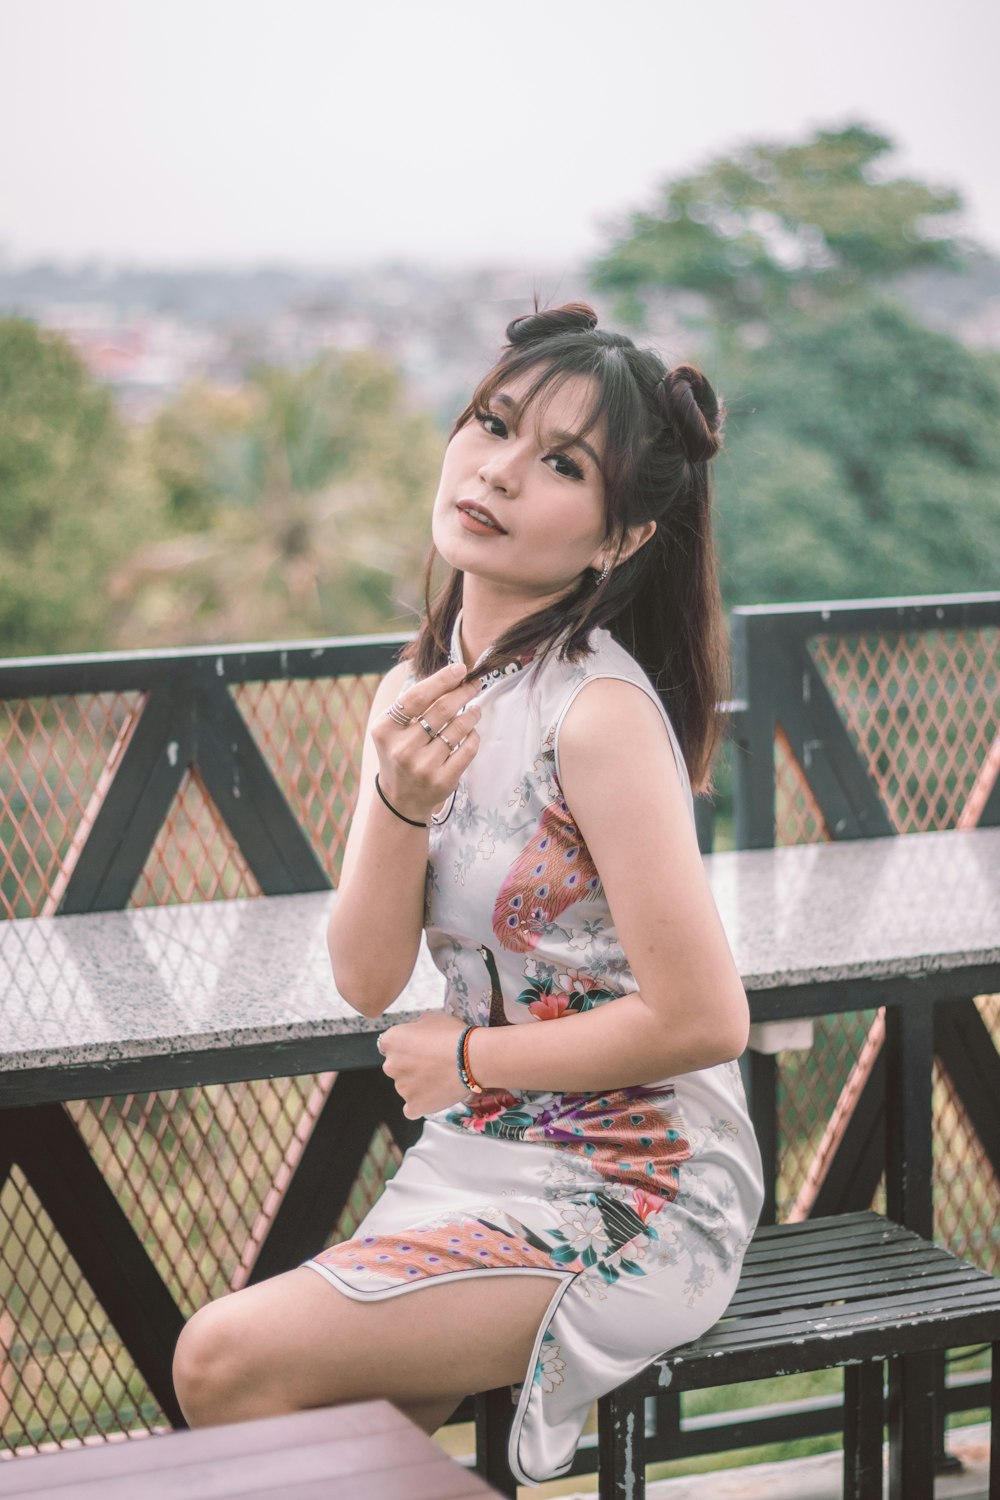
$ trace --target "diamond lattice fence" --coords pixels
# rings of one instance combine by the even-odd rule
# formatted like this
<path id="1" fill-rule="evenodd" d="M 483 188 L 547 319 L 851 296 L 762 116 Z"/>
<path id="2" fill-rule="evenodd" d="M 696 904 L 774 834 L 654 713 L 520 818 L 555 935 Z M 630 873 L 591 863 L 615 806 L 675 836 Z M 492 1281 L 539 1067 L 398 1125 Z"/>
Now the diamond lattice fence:
<path id="1" fill-rule="evenodd" d="M 0 702 L 0 917 L 15 918 L 54 912 L 143 707 L 146 695 L 138 693 L 104 693 Z"/>
<path id="2" fill-rule="evenodd" d="M 244 1284 L 294 1167 L 334 1081 L 330 1073 L 78 1102 L 66 1108 L 183 1313 Z M 148 1432 L 166 1422 L 117 1333 L 16 1166 L 3 1183 L 0 1208 L 0 1436 L 8 1453 L 70 1444 L 114 1431 Z M 0 705 L 0 892 L 7 917 L 54 912 L 75 858 L 87 835 L 145 701 L 142 694 L 98 694 Z M 377 676 L 341 680 L 250 684 L 233 694 L 293 809 L 311 836 L 332 878 L 339 869 L 356 787 L 363 731 Z M 195 768 L 189 767 L 132 894 L 132 906 L 256 896 L 258 884 Z M 350 1198 L 327 1242 L 349 1235 L 377 1197 L 400 1157 L 389 1131 L 382 1126 L 375 1132 Z"/>
<path id="3" fill-rule="evenodd" d="M 1000 768 L 1000 631 L 992 627 L 974 630 L 816 637 L 810 644 L 811 655 L 896 833 L 974 826 Z M 797 1216 L 807 1204 L 817 1154 L 830 1148 L 831 1120 L 836 1128 L 845 1087 L 858 1088 L 871 1054 L 865 1047 L 873 1023 L 871 1013 L 817 1020 L 814 1047 L 807 1053 L 782 1053 L 778 1067 L 779 1151 L 779 1217 Z M 992 1271 L 1000 1265 L 1000 1196 L 991 1169 L 945 1074 L 938 1070 L 935 1087 L 936 1234 L 953 1249 Z M 780 725 L 775 742 L 776 812 L 775 842 L 780 844 L 822 841 L 831 835 Z M 978 1001 L 996 1039 L 1000 1039 L 1000 996 Z"/>
<path id="4" fill-rule="evenodd" d="M 379 677 L 372 675 L 366 677 L 251 683 L 234 688 L 235 700 L 301 826 L 310 834 L 317 853 L 335 883 L 339 876 L 348 825 L 356 800 L 363 735 Z"/>
<path id="5" fill-rule="evenodd" d="M 22 1173 L 14 1166 L 0 1190 L 0 1432 L 7 1454 L 44 1451 L 124 1429 L 153 1430 L 163 1422 L 162 1415 L 105 1313 Z"/>

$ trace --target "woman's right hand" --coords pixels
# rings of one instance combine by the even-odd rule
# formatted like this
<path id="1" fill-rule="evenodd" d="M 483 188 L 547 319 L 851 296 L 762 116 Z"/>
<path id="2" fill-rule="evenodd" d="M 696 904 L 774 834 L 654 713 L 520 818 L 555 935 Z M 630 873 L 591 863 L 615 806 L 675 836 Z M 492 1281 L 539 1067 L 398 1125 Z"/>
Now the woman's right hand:
<path id="1" fill-rule="evenodd" d="M 479 681 L 463 682 L 468 668 L 448 665 L 424 680 L 410 684 L 396 699 L 396 705 L 411 721 L 403 726 L 384 712 L 372 728 L 372 737 L 379 759 L 379 785 L 395 809 L 406 817 L 426 823 L 432 812 L 451 795 L 481 744 L 474 726 L 480 718 L 481 706 L 465 707 L 480 691 Z M 424 729 L 421 718 L 430 728 Z"/>

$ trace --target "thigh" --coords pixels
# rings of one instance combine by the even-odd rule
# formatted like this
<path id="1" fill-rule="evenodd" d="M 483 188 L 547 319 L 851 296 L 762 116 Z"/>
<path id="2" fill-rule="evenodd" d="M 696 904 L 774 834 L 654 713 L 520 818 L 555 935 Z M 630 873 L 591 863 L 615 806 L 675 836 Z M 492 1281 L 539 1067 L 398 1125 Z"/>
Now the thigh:
<path id="1" fill-rule="evenodd" d="M 315 1271 L 303 1267 L 233 1294 L 203 1311 L 226 1321 L 227 1343 L 238 1348 L 245 1379 L 261 1381 L 282 1394 L 282 1404 L 296 1408 L 384 1397 L 404 1406 L 453 1398 L 524 1380 L 537 1332 L 562 1277 L 509 1271 L 427 1282 L 377 1301 L 352 1299 Z"/>

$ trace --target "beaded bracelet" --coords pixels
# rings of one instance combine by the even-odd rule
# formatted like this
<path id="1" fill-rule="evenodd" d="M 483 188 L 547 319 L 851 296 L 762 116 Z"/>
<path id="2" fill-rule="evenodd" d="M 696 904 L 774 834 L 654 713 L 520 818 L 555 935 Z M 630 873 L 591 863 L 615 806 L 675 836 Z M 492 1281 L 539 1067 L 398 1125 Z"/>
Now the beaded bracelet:
<path id="1" fill-rule="evenodd" d="M 478 1028 L 471 1024 L 460 1035 L 457 1047 L 457 1067 L 461 1083 L 468 1092 L 475 1093 L 483 1093 L 483 1087 L 476 1082 L 470 1070 L 469 1063 L 469 1039 L 472 1032 Z"/>

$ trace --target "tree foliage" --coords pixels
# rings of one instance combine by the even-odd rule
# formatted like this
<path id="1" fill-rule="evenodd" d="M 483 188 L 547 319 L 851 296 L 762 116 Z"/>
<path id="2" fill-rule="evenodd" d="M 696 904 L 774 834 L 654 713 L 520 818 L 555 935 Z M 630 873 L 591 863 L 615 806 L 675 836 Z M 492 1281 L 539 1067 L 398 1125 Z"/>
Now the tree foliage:
<path id="1" fill-rule="evenodd" d="M 237 392 L 224 392 L 201 385 L 188 388 L 160 413 L 147 436 L 147 459 L 163 490 L 174 534 L 154 547 L 140 550 L 112 579 L 113 593 L 133 602 L 119 632 L 123 643 L 263 639 L 412 628 L 420 605 L 420 581 L 442 439 L 428 419 L 407 409 L 397 373 L 379 357 L 368 353 L 330 354 L 301 370 L 260 367 Z"/>
<path id="2" fill-rule="evenodd" d="M 710 164 L 704 171 L 666 183 L 656 211 L 634 213 L 625 232 L 592 269 L 595 288 L 627 294 L 634 314 L 645 288 L 664 286 L 702 294 L 716 321 L 770 319 L 789 307 L 808 308 L 836 304 L 908 269 L 956 263 L 960 250 L 943 221 L 961 207 L 958 195 L 905 177 L 885 176 L 882 158 L 893 149 L 889 139 L 857 123 L 838 130 L 821 130 L 803 144 L 758 143 Z"/>
<path id="3" fill-rule="evenodd" d="M 996 587 L 1000 566 L 1000 388 L 991 361 L 920 325 L 901 308 L 882 304 L 818 326 L 807 322 L 783 339 L 779 350 L 749 354 L 740 373 L 732 366 L 728 441 L 719 472 L 720 545 L 729 604 L 971 591 Z"/>
<path id="4" fill-rule="evenodd" d="M 0 319 L 0 655 L 94 649 L 107 644 L 112 627 L 103 585 L 107 570 L 155 526 L 155 506 L 150 488 L 132 459 L 126 435 L 108 392 L 91 378 L 69 345 L 19 318 Z"/>
<path id="5" fill-rule="evenodd" d="M 961 266 L 965 246 L 946 231 L 944 217 L 958 208 L 957 195 L 887 173 L 883 159 L 892 144 L 884 137 L 855 124 L 796 145 L 752 145 L 692 176 L 667 184 L 658 213 L 634 215 L 628 233 L 594 266 L 595 285 L 622 295 L 639 321 L 647 298 L 697 292 L 703 305 L 700 358 L 728 401 L 727 449 L 718 463 L 719 525 L 725 597 L 731 604 L 976 590 L 995 586 L 1000 572 L 1000 384 L 995 357 L 975 353 L 946 335 L 929 331 L 893 297 L 893 280 L 918 265 Z"/>

